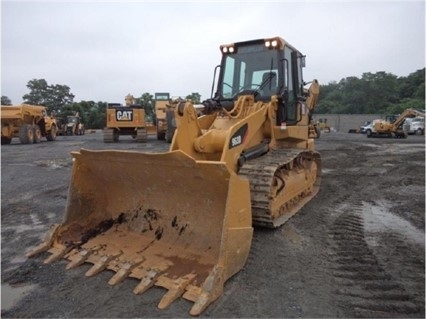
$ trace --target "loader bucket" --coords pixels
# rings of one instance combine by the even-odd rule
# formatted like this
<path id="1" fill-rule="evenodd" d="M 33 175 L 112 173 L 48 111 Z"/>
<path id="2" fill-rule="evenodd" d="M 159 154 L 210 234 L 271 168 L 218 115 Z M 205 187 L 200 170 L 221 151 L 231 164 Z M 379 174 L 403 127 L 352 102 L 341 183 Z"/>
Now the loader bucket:
<path id="1" fill-rule="evenodd" d="M 117 284 L 127 277 L 133 277 L 141 280 L 134 290 L 136 294 L 142 293 L 154 285 L 169 289 L 158 305 L 162 310 L 180 296 L 194 302 L 190 315 L 197 315 L 222 294 L 225 281 L 243 267 L 249 252 L 253 232 L 251 214 L 249 182 L 227 169 L 225 163 L 219 162 L 196 161 L 181 151 L 174 151 L 160 154 L 119 151 L 82 151 L 73 153 L 74 161 L 65 217 L 62 224 L 53 228 L 41 245 L 27 255 L 31 256 L 48 249 L 51 254 L 45 262 L 51 262 L 63 258 L 70 260 L 66 268 L 72 268 L 86 262 L 94 265 L 85 275 L 91 276 L 105 269 L 116 271 L 109 284 Z"/>

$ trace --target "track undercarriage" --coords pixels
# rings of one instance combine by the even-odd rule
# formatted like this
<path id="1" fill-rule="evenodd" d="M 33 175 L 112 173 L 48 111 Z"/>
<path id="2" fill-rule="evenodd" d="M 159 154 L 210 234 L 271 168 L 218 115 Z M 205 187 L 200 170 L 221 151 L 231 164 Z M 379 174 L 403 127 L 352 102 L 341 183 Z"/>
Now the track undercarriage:
<path id="1" fill-rule="evenodd" d="M 271 151 L 266 155 L 248 162 L 239 171 L 239 176 L 244 176 L 249 179 L 250 183 L 253 225 L 271 228 L 278 227 L 284 223 L 291 217 L 304 205 L 316 195 L 319 189 L 320 180 L 321 164 L 320 156 L 318 152 L 296 149 L 283 149 L 279 150 Z"/>

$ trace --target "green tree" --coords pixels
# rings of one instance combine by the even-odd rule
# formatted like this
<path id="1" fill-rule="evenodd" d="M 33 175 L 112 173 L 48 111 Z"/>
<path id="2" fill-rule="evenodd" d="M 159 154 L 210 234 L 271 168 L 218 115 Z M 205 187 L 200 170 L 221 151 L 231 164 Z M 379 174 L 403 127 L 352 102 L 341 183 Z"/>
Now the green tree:
<path id="1" fill-rule="evenodd" d="M 376 73 L 366 72 L 359 78 L 353 76 L 342 79 L 338 82 L 332 82 L 327 85 L 323 85 L 320 90 L 320 97 L 316 113 L 338 113 L 361 114 L 371 113 L 390 114 L 397 114 L 409 107 L 420 109 L 425 109 L 425 68 L 412 73 L 406 77 L 398 77 L 390 73 L 381 71 Z"/>
<path id="2" fill-rule="evenodd" d="M 45 102 L 47 97 L 48 91 L 48 85 L 46 80 L 42 79 L 32 79 L 34 80 L 30 80 L 27 84 L 27 87 L 30 91 L 30 93 L 23 95 L 24 103 L 38 105 L 44 105 Z"/>
<path id="3" fill-rule="evenodd" d="M 186 99 L 190 99 L 194 104 L 200 104 L 201 100 L 201 95 L 199 93 L 195 92 L 194 94 L 194 92 L 192 93 L 191 94 L 186 96 Z"/>
<path id="4" fill-rule="evenodd" d="M 6 96 L 1 96 L 1 105 L 12 105 L 12 101 Z"/>
<path id="5" fill-rule="evenodd" d="M 67 115 L 72 115 L 78 112 L 81 117 L 82 121 L 87 128 L 96 129 L 101 129 L 105 127 L 106 119 L 106 112 L 107 102 L 82 101 L 65 106 L 61 114 L 65 119 Z"/>
<path id="6" fill-rule="evenodd" d="M 155 113 L 154 110 L 154 96 L 151 94 L 147 92 L 141 95 L 141 97 L 135 99 L 137 104 L 138 104 L 142 105 L 148 118 L 154 119 L 153 118 Z"/>
<path id="7" fill-rule="evenodd" d="M 70 88 L 68 86 L 64 85 L 60 85 L 56 84 L 57 85 L 53 85 L 49 86 L 47 98 L 45 103 L 49 111 L 55 111 L 55 112 L 59 110 L 65 105 L 72 103 L 75 96 L 70 92 Z"/>
<path id="8" fill-rule="evenodd" d="M 61 113 L 61 108 L 68 104 L 72 103 L 75 96 L 70 92 L 70 88 L 68 86 L 55 84 L 56 85 L 49 85 L 45 79 L 34 79 L 27 82 L 27 87 L 30 91 L 29 93 L 24 95 L 23 98 L 25 102 L 24 103 L 47 106 L 48 113 L 54 112 L 57 113 Z"/>
<path id="9" fill-rule="evenodd" d="M 402 77 L 398 80 L 400 82 L 398 91 L 400 98 L 404 99 L 405 98 L 409 98 L 414 96 L 420 93 L 420 96 L 417 96 L 417 98 L 424 99 L 425 95 L 424 89 L 425 81 L 425 68 L 416 71 L 410 74 L 406 77 Z"/>

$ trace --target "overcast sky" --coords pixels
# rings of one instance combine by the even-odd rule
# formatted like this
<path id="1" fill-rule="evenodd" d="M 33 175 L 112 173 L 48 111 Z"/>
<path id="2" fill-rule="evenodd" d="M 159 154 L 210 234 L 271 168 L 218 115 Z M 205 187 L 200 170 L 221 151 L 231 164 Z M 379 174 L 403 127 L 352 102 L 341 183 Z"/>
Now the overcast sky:
<path id="1" fill-rule="evenodd" d="M 281 36 L 307 56 L 307 65 L 304 71 L 304 80 L 309 81 L 316 77 L 323 85 L 350 76 L 361 77 L 364 72 L 386 71 L 402 77 L 425 67 L 425 1 L 288 1 L 236 2 L 126 1 L 5 1 L 1 0 L 1 94 L 10 98 L 15 105 L 21 103 L 23 95 L 28 93 L 27 82 L 33 79 L 45 79 L 49 85 L 57 84 L 69 86 L 75 96 L 74 101 L 89 100 L 124 103 L 124 96 L 130 93 L 137 97 L 146 92 L 170 92 L 172 96 L 185 96 L 193 92 L 201 93 L 203 100 L 210 97 L 214 67 L 220 62 L 219 45 L 229 43 L 275 36 Z"/>

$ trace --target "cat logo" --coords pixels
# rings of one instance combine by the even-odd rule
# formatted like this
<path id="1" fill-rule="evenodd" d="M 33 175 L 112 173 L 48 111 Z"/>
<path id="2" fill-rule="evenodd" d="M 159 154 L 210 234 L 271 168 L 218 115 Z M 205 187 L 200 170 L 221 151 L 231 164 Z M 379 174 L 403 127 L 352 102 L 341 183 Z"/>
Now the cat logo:
<path id="1" fill-rule="evenodd" d="M 116 110 L 116 120 L 119 121 L 132 121 L 133 119 L 133 110 Z"/>

